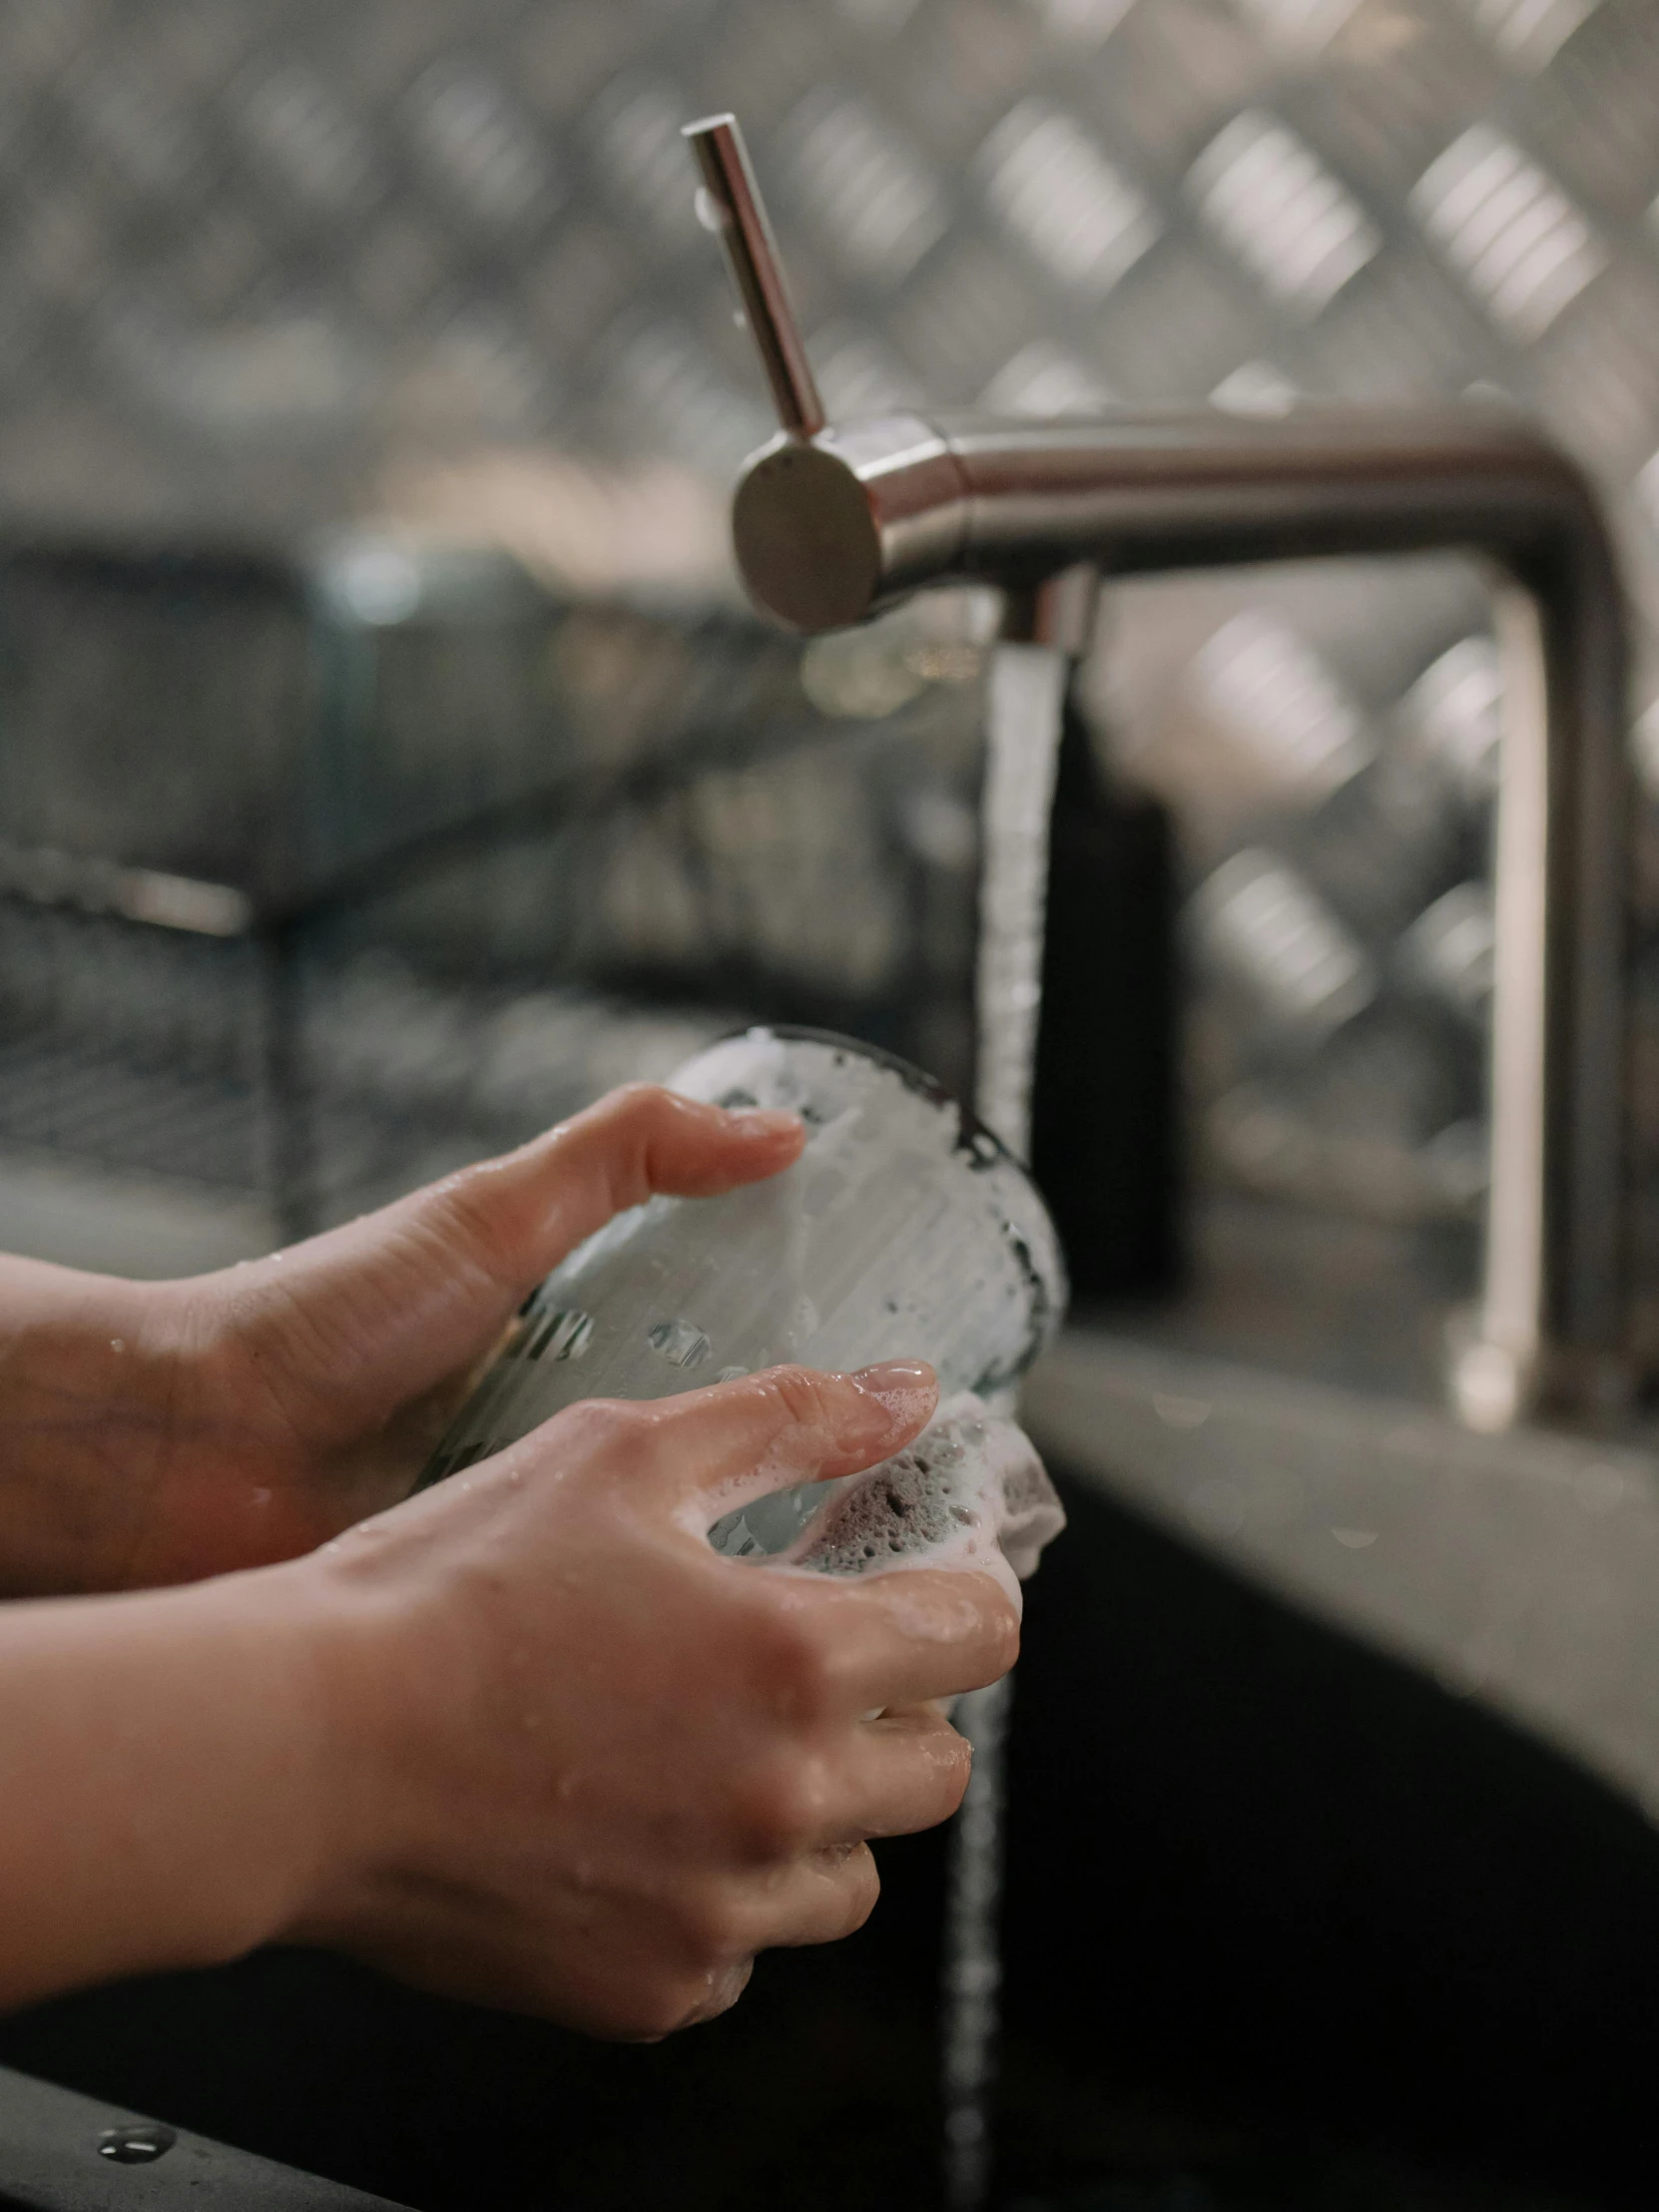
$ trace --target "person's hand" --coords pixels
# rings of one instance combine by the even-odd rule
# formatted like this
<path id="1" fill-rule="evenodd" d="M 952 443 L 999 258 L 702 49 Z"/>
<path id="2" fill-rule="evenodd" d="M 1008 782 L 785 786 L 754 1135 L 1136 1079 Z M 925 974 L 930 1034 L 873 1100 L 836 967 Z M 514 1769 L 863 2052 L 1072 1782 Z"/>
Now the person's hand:
<path id="1" fill-rule="evenodd" d="M 528 1290 L 592 1229 L 656 1191 L 709 1196 L 779 1171 L 798 1156 L 803 1131 L 791 1115 L 722 1112 L 643 1085 L 619 1091 L 520 1151 L 469 1170 L 285 1253 L 187 1282 L 141 1285 L 18 1261 L 0 1265 L 0 1596 L 152 1587 L 292 1556 L 402 1496 Z"/>
<path id="2" fill-rule="evenodd" d="M 878 1890 L 866 1839 L 930 1827 L 954 1811 L 968 1779 L 969 1748 L 927 1702 L 995 1680 L 1013 1663 L 1018 1628 L 1010 1601 L 984 1573 L 898 1569 L 854 1582 L 720 1557 L 705 1536 L 715 1517 L 770 1487 L 862 1469 L 903 1445 L 932 1413 L 931 1371 L 901 1366 L 843 1379 L 789 1369 L 646 1405 L 599 1400 L 570 1407 L 514 1448 L 360 1527 L 282 1573 L 304 1581 L 350 1654 L 333 1858 L 293 1928 L 444 1992 L 540 2012 L 600 2034 L 653 2037 L 733 2003 L 761 1948 L 833 1939 L 862 1924 Z"/>
<path id="3" fill-rule="evenodd" d="M 176 1590 L 0 1608 L 0 2007 L 124 1972 L 212 1963 L 273 1939 L 318 1940 L 444 1992 L 533 2011 L 597 2033 L 650 2038 L 732 2003 L 762 1947 L 830 1939 L 859 1925 L 877 1891 L 865 1839 L 924 1828 L 952 1812 L 967 1781 L 968 1749 L 928 1702 L 996 1679 L 1014 1660 L 1018 1626 L 1007 1595 L 982 1571 L 897 1567 L 854 1580 L 722 1557 L 706 1541 L 712 1519 L 769 1486 L 856 1470 L 901 1448 L 932 1410 L 929 1371 L 902 1367 L 845 1379 L 787 1370 L 644 1405 L 595 1400 L 568 1408 L 516 1446 L 288 1562 Z"/>

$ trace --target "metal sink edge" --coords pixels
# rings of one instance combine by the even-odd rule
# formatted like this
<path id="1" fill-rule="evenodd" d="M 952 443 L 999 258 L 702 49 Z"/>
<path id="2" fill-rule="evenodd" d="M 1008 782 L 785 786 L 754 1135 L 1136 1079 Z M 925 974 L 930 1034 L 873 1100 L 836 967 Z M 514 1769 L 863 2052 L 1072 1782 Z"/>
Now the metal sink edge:
<path id="1" fill-rule="evenodd" d="M 1481 1700 L 1616 1787 L 1659 1823 L 1659 1454 L 1641 1444 L 1530 1428 L 1495 1436 L 1476 1435 L 1424 1404 L 1165 1349 L 1097 1328 L 1070 1328 L 1026 1381 L 1022 1417 L 1040 1448 L 1061 1468 L 1150 1516 L 1284 1600 L 1431 1674 L 1449 1693 Z"/>

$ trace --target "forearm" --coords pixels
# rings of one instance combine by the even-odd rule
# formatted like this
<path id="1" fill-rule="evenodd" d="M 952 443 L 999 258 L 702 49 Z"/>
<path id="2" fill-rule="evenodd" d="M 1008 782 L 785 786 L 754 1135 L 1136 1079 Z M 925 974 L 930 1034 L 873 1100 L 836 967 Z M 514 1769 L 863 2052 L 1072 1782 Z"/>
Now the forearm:
<path id="1" fill-rule="evenodd" d="M 278 1934 L 302 1911 L 329 1845 L 332 1795 L 323 1771 L 331 1732 L 326 1655 L 301 1586 L 278 1570 L 250 1573 L 172 1593 L 0 1605 L 0 2007 L 129 1972 L 218 1962 Z"/>

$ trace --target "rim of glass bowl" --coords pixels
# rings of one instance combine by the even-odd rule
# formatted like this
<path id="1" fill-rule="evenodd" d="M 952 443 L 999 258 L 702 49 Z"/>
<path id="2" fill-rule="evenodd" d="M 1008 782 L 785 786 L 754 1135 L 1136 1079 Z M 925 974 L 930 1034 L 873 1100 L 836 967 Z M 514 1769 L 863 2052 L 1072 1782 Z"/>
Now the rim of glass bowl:
<path id="1" fill-rule="evenodd" d="M 959 1117 L 958 1149 L 972 1152 L 983 1161 L 983 1145 L 991 1147 L 996 1157 L 1017 1169 L 1047 1211 L 1029 1168 L 977 1114 L 940 1080 L 888 1048 L 851 1035 L 814 1026 L 786 1022 L 754 1021 L 716 1037 L 702 1050 L 711 1051 L 761 1032 L 786 1041 L 804 1041 L 853 1053 L 897 1075 L 906 1087 L 931 1103 L 954 1108 Z"/>

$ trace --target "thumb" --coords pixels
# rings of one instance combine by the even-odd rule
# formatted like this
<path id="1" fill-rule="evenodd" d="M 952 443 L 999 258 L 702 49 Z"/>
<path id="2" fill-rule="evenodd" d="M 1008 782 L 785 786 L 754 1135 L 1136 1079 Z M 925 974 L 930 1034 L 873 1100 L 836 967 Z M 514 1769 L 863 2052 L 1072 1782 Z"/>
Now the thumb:
<path id="1" fill-rule="evenodd" d="M 572 1248 L 617 1213 L 657 1193 L 709 1197 L 777 1173 L 799 1157 L 805 1130 L 793 1114 L 726 1111 L 649 1085 L 627 1086 L 517 1151 L 472 1167 L 266 1261 L 209 1280 L 234 1308 L 232 1326 L 302 1432 L 317 1438 L 350 1435 L 473 1366 L 489 1352 L 528 1291 Z"/>

